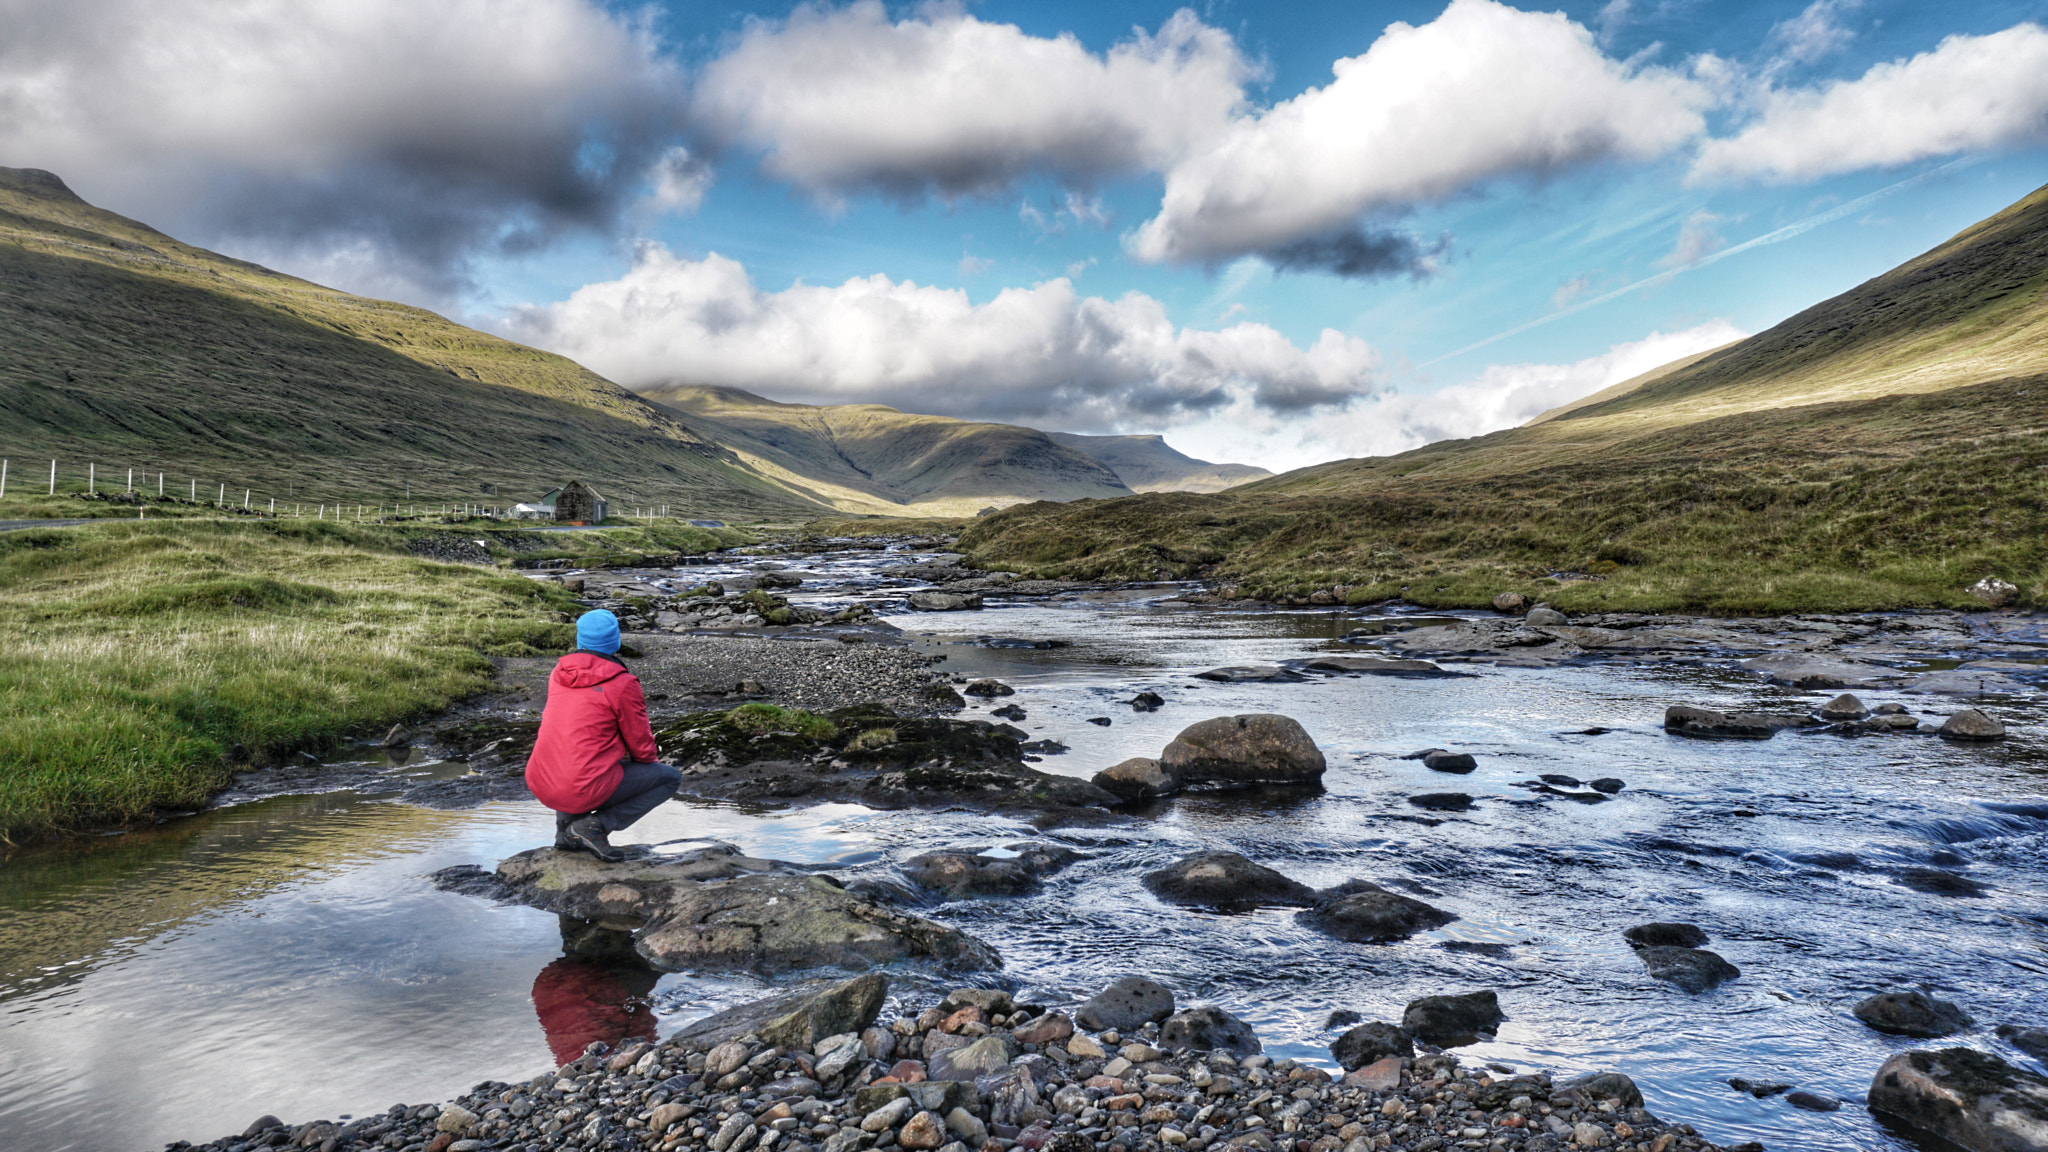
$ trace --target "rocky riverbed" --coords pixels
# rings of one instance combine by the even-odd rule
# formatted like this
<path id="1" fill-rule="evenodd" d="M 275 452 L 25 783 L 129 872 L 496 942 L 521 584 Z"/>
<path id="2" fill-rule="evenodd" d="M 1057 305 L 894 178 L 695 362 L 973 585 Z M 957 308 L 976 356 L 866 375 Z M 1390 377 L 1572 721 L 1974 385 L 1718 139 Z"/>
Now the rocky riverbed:
<path id="1" fill-rule="evenodd" d="M 50 1148 L 132 1147 L 240 1126 L 266 1108 L 294 1123 L 224 1143 L 317 1147 L 351 1128 L 387 1149 L 478 1141 L 478 1148 L 620 1134 L 648 1146 L 655 1109 L 697 1108 L 651 1144 L 708 1146 L 736 1117 L 795 1152 L 860 1127 L 857 1087 L 816 1071 L 834 1051 L 765 1036 L 747 1059 L 783 1050 L 729 1087 L 682 1093 L 706 1014 L 817 973 L 814 965 L 882 966 L 894 993 L 881 1024 L 917 1019 L 963 980 L 1002 986 L 1014 1010 L 980 1023 L 1017 1029 L 1060 1013 L 1106 1051 L 1079 1081 L 1083 1110 L 1051 1112 L 1042 1140 L 1096 1150 L 1126 1135 L 1105 1117 L 1141 1120 L 1123 1147 L 1235 1144 L 1256 1132 L 1291 1151 L 1575 1145 L 1582 1120 L 1615 1146 L 1908 1147 L 1868 1107 L 1874 1078 L 2026 1085 L 2048 1012 L 2048 803 L 2039 737 L 2048 638 L 2022 613 L 1915 613 L 1782 620 L 1420 612 L 1397 606 L 1279 612 L 1190 605 L 1199 591 L 1024 584 L 943 557 L 849 550 L 733 558 L 659 571 L 540 572 L 627 613 L 665 749 L 692 775 L 687 797 L 620 838 L 655 856 L 711 873 L 566 880 L 519 780 L 550 660 L 505 661 L 499 692 L 320 762 L 248 774 L 162 880 L 122 882 L 145 895 L 120 938 L 154 942 L 53 946 L 24 927 L 108 920 L 109 893 L 56 863 L 12 868 L 17 888 L 93 915 L 7 919 L 0 905 L 0 1144 L 59 1131 Z M 1200 1066 L 1242 1087 L 1247 1065 L 1177 1054 L 1160 1020 L 1110 1045 L 1085 1001 L 1134 971 L 1235 1019 L 1294 1086 L 1224 1122 L 1140 1118 L 1155 1104 L 1180 1109 Z M 1631 1120 L 1559 1089 L 1587 1072 L 1626 1071 L 1655 1113 L 1696 1124 L 1702 1136 Z M 1440 1095 L 1551 1070 L 1550 1097 L 1456 1123 Z M 1343 1079 L 1384 1059 L 1406 1060 L 1404 1134 Z M 1463 1034 L 1424 1029 L 1415 1003 L 1486 990 L 1499 1017 Z M 628 1066 L 531 1077 L 577 1055 L 595 1030 L 606 1064 L 639 1042 L 664 1055 L 636 1079 Z M 1076 1064 L 1016 1040 L 1043 1105 Z M 938 1135 L 918 1102 L 865 1147 L 912 1147 Z M 981 1143 L 1042 1139 L 977 1091 Z M 364 1118 L 365 1099 L 450 1100 L 474 1115 L 440 1128 L 438 1104 Z M 1087 1084 L 1141 1040 L 1166 1059 L 1118 1076 L 1127 1092 Z M 104 1022 L 173 1018 L 145 1056 Z M 904 1054 L 864 1057 L 871 1091 Z M 1252 770 L 1215 754 L 1242 735 Z M 819 1082 L 809 1096 L 767 1086 L 795 1076 Z"/>
<path id="2" fill-rule="evenodd" d="M 1567 1079 L 1498 1064 L 1464 1065 L 1455 1055 L 1385 1056 L 1339 1077 L 1292 1059 L 1274 1060 L 1245 1023 L 1214 1007 L 1179 1008 L 1171 991 L 1143 979 L 1120 980 L 1071 1013 L 1016 1002 L 1000 989 L 960 988 L 926 1007 L 898 1002 L 894 1019 L 881 1020 L 886 983 L 873 975 L 809 993 L 782 996 L 712 1017 L 659 1042 L 590 1046 L 578 1060 L 520 1083 L 486 1082 L 453 1101 L 406 1106 L 347 1121 L 258 1119 L 240 1134 L 198 1146 L 212 1152 L 245 1152 L 270 1146 L 439 1152 L 556 1148 L 814 1152 L 1090 1152 L 1105 1151 L 1426 1152 L 1449 1148 L 1547 1150 L 1609 1148 L 1640 1152 L 1715 1152 L 1692 1127 L 1652 1116 L 1629 1077 L 1605 1072 Z"/>

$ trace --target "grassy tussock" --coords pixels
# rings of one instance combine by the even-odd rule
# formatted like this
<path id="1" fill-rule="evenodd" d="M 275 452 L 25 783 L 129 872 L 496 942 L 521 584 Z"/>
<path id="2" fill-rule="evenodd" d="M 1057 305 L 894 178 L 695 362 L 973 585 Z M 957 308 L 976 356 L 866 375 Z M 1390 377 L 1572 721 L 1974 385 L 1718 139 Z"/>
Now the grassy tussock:
<path id="1" fill-rule="evenodd" d="M 572 645 L 571 628 L 560 621 L 575 605 L 559 590 L 502 572 L 423 561 L 403 552 L 404 535 L 390 530 L 284 522 L 189 521 L 153 524 L 120 523 L 0 534 L 0 781 L 0 840 L 17 842 L 72 828 L 137 819 L 156 809 L 196 806 L 225 784 L 238 759 L 260 764 L 431 711 L 483 688 L 492 676 L 491 656 L 558 652 Z"/>
<path id="2" fill-rule="evenodd" d="M 853 537 L 915 535 L 934 536 L 955 534 L 974 522 L 976 518 L 926 518 L 869 516 L 865 517 L 831 517 L 814 520 L 803 524 L 803 530 L 807 535 L 825 537 Z"/>

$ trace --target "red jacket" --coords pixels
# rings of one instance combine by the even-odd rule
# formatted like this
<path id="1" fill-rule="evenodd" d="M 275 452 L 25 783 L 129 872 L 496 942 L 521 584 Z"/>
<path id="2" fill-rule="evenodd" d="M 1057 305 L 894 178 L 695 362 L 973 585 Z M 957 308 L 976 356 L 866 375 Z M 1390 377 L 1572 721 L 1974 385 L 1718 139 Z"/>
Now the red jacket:
<path id="1" fill-rule="evenodd" d="M 538 737 L 525 770 L 525 780 L 535 796 L 557 812 L 584 813 L 596 810 L 610 798 L 622 779 L 622 761 L 653 762 L 659 755 L 646 712 L 643 691 L 638 679 L 616 660 L 592 652 L 576 651 L 562 658 L 552 673 Z"/>

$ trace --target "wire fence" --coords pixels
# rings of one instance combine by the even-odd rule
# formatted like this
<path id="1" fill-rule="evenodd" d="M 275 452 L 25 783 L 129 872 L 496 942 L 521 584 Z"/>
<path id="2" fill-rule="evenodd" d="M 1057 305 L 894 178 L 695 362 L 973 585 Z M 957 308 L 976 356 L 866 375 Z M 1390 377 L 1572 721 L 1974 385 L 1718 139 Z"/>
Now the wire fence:
<path id="1" fill-rule="evenodd" d="M 45 471 L 40 456 L 22 468 L 16 458 L 0 458 L 0 500 L 10 493 L 46 496 L 72 495 L 92 500 L 135 504 L 138 519 L 146 519 L 150 503 L 174 507 L 210 507 L 227 514 L 271 518 L 301 518 L 339 522 L 372 523 L 407 519 L 553 521 L 552 509 L 544 506 L 398 500 L 372 504 L 358 500 L 306 500 L 294 492 L 284 497 L 224 481 L 187 476 L 172 482 L 167 471 L 116 467 L 102 477 L 96 461 L 87 461 L 82 474 L 73 463 L 67 471 L 61 458 L 51 458 Z M 703 526 L 722 526 L 722 522 L 688 518 L 680 512 L 672 518 L 670 505 L 631 506 L 625 518 L 653 525 L 668 518 Z"/>

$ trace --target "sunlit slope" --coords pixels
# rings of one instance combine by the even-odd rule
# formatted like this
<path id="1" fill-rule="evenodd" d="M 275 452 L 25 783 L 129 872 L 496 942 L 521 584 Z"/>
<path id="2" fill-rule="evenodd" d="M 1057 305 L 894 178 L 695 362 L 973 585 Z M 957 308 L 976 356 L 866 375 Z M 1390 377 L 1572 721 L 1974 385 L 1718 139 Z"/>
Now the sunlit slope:
<path id="1" fill-rule="evenodd" d="M 1974 603 L 1963 589 L 1987 574 L 2019 584 L 2028 603 L 2048 595 L 2048 213 L 2045 189 L 1898 268 L 1739 343 L 1655 372 L 1527 426 L 1387 457 L 1339 461 L 1287 473 L 1214 496 L 1143 497 L 1071 509 L 1019 508 L 971 525 L 960 543 L 978 561 L 1046 574 L 1213 575 L 1265 594 L 1290 597 L 1333 588 L 1357 602 L 1398 594 L 1423 603 L 1475 604 L 1513 587 L 1578 607 L 1690 607 L 1747 611 Z"/>
<path id="2" fill-rule="evenodd" d="M 146 226 L 84 203 L 49 172 L 0 168 L 0 452 L 192 475 L 317 500 L 389 500 L 410 485 L 415 498 L 505 503 L 580 476 L 621 502 L 667 503 L 731 515 L 804 515 L 820 506 L 756 474 L 678 419 L 571 361 L 464 327 L 422 309 L 350 295 L 178 242 Z"/>
<path id="3" fill-rule="evenodd" d="M 1122 435 L 1116 436 L 1051 433 L 1047 434 L 1056 442 L 1084 453 L 1108 465 L 1133 492 L 1183 491 L 1188 492 L 1216 492 L 1273 474 L 1266 469 L 1235 463 L 1214 463 L 1190 457 L 1169 446 L 1161 435 Z"/>
<path id="4" fill-rule="evenodd" d="M 1109 467 L 1030 428 L 907 413 L 881 405 L 818 406 L 775 402 L 738 389 L 684 385 L 665 385 L 641 390 L 641 396 L 667 407 L 757 469 L 807 491 L 847 512 L 937 516 L 970 515 L 983 508 L 1036 500 L 1062 501 L 1127 495 L 1130 491 Z"/>

